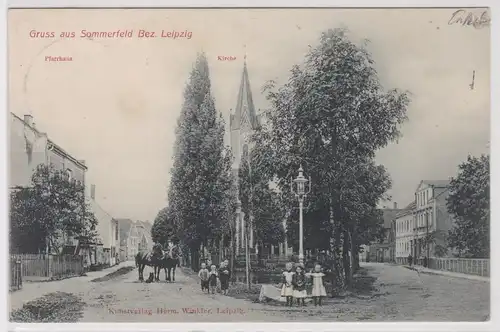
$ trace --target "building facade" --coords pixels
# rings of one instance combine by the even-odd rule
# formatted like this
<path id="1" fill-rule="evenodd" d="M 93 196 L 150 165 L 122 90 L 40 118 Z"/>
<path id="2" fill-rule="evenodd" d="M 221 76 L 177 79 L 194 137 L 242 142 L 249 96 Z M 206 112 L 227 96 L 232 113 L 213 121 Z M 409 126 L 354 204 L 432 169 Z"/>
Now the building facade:
<path id="1" fill-rule="evenodd" d="M 412 244 L 414 231 L 414 222 L 413 217 L 416 206 L 415 201 L 414 201 L 409 204 L 400 212 L 396 216 L 395 224 L 396 236 L 396 262 L 400 264 L 406 264 L 411 251 Z"/>
<path id="2" fill-rule="evenodd" d="M 100 264 L 112 266 L 118 264 L 117 255 L 119 247 L 119 241 L 118 222 L 106 211 L 97 203 L 95 196 L 95 185 L 91 185 L 89 204 L 98 222 L 96 229 L 98 233 L 98 240 L 101 245 L 97 256 L 97 264 Z"/>
<path id="3" fill-rule="evenodd" d="M 55 169 L 65 171 L 69 179 L 77 181 L 85 188 L 85 178 L 87 167 L 84 160 L 78 160 L 53 141 L 49 139 L 47 134 L 39 130 L 36 126 L 32 115 L 26 115 L 22 118 L 11 112 L 10 117 L 9 135 L 10 139 L 9 178 L 9 189 L 14 190 L 17 188 L 31 186 L 31 179 L 37 168 L 40 164 L 49 165 L 53 165 Z M 48 248 L 48 253 L 68 253 L 74 251 L 78 244 L 78 240 L 71 236 L 67 236 L 61 233 L 59 240 Z"/>
<path id="4" fill-rule="evenodd" d="M 449 180 L 436 180 L 438 181 L 422 180 L 415 192 L 415 208 L 413 214 L 413 238 L 410 249 L 413 257 L 417 259 L 423 259 L 423 257 L 435 257 L 437 252 L 437 247 L 446 248 L 446 236 L 448 231 L 452 229 L 454 222 L 452 216 L 448 213 L 446 205 L 449 194 Z M 449 252 L 439 252 L 437 256 L 448 256 Z"/>
<path id="5" fill-rule="evenodd" d="M 152 250 L 153 244 L 151 235 L 152 225 L 148 222 L 137 221 L 135 222 L 130 219 L 117 219 L 120 236 L 120 261 L 133 261 L 138 252 L 147 252 Z"/>
<path id="6" fill-rule="evenodd" d="M 395 223 L 396 215 L 402 210 L 398 208 L 396 201 L 393 204 L 393 208 L 384 207 L 382 210 L 384 223 L 384 232 L 382 241 L 373 241 L 370 245 L 362 247 L 362 252 L 359 257 L 360 261 L 375 262 L 395 262 L 396 240 Z"/>
<path id="7" fill-rule="evenodd" d="M 54 142 L 48 138 L 47 134 L 40 131 L 36 128 L 32 115 L 25 115 L 23 119 L 12 113 L 10 113 L 10 155 L 9 162 L 10 182 L 9 187 L 25 187 L 30 186 L 31 178 L 35 171 L 37 166 L 41 164 L 47 165 L 51 164 L 58 170 L 65 170 L 68 174 L 70 178 L 80 182 L 85 186 L 85 176 L 87 169 L 84 160 L 79 160 L 75 158 Z"/>

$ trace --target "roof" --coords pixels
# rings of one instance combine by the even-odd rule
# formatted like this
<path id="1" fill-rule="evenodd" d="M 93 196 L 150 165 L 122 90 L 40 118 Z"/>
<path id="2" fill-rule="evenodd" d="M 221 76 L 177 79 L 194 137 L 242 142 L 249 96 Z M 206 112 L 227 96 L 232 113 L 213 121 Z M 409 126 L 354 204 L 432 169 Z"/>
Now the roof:
<path id="1" fill-rule="evenodd" d="M 437 187 L 445 188 L 449 186 L 450 184 L 450 180 L 422 180 L 422 182 L 430 186 Z"/>
<path id="2" fill-rule="evenodd" d="M 53 141 L 51 139 L 47 138 L 48 145 L 52 147 L 53 151 L 69 159 L 74 163 L 83 169 L 86 170 L 88 169 L 86 165 L 81 161 L 79 160 L 74 157 Z M 22 118 L 16 115 L 15 113 L 11 112 L 11 115 L 18 119 L 20 121 L 26 126 L 33 130 L 36 134 L 41 135 L 47 135 L 47 134 L 40 131 L 35 127 L 34 126 L 29 124 Z"/>
<path id="3" fill-rule="evenodd" d="M 425 184 L 432 187 L 439 188 L 445 188 L 449 186 L 450 184 L 450 180 L 421 180 L 419 184 L 416 189 L 416 191 L 419 191 L 419 188 L 423 185 L 421 184 Z"/>
<path id="4" fill-rule="evenodd" d="M 250 84 L 247 66 L 245 61 L 239 90 L 238 94 L 237 105 L 234 114 L 231 115 L 230 122 L 231 129 L 239 129 L 245 120 L 248 119 L 250 123 L 252 129 L 256 129 L 259 125 L 259 121 L 256 112 L 253 100 Z M 245 102 L 247 103 L 247 107 L 244 107 Z"/>
<path id="5" fill-rule="evenodd" d="M 413 201 L 410 203 L 403 209 L 398 213 L 397 213 L 395 217 L 398 218 L 406 215 L 410 212 L 416 208 L 416 203 L 417 202 Z"/>
<path id="6" fill-rule="evenodd" d="M 151 244 L 153 243 L 151 231 L 152 231 L 152 224 L 148 221 L 142 222 L 144 221 L 137 221 L 136 224 L 137 227 L 141 227 L 145 230 L 142 232 L 145 236 L 147 241 Z"/>
<path id="7" fill-rule="evenodd" d="M 450 189 L 449 187 L 446 187 L 445 190 L 442 191 L 434 197 L 433 196 L 430 200 L 431 202 L 436 199 L 445 194 L 449 193 Z"/>
<path id="8" fill-rule="evenodd" d="M 384 227 L 385 228 L 391 228 L 392 221 L 396 218 L 396 215 L 403 209 L 383 209 Z"/>

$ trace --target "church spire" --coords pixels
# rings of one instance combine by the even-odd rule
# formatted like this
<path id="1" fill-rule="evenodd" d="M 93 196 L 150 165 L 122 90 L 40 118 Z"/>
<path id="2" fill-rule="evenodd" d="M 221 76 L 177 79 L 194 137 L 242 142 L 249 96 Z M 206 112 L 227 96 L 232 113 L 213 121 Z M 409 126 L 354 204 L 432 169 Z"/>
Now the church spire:
<path id="1" fill-rule="evenodd" d="M 258 121 L 251 90 L 250 83 L 247 66 L 247 55 L 245 49 L 243 68 L 242 76 L 239 89 L 236 108 L 231 126 L 233 130 L 235 129 L 246 128 L 250 130 L 254 130 L 258 125 Z"/>

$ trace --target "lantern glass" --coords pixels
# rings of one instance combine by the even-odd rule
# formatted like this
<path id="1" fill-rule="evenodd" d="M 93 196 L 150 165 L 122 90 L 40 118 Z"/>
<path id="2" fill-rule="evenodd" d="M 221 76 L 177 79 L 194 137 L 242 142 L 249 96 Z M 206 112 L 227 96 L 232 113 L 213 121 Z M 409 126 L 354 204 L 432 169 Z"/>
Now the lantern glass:
<path id="1" fill-rule="evenodd" d="M 297 186 L 298 184 L 298 192 L 299 194 L 303 194 L 305 191 L 304 186 L 304 182 L 302 181 L 298 181 Z"/>

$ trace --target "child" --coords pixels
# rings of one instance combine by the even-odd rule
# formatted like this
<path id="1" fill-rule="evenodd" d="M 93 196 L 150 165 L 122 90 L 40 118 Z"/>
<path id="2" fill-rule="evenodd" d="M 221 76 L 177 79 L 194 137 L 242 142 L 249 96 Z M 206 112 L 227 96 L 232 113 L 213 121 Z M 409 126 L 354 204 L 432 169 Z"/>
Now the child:
<path id="1" fill-rule="evenodd" d="M 215 265 L 211 265 L 211 270 L 209 274 L 209 283 L 210 289 L 212 294 L 215 294 L 215 289 L 216 291 L 218 277 Z"/>
<path id="2" fill-rule="evenodd" d="M 207 268 L 205 263 L 201 263 L 201 268 L 198 275 L 201 281 L 201 287 L 203 293 L 206 289 L 208 294 L 209 292 L 209 272 Z"/>
<path id="3" fill-rule="evenodd" d="M 282 279 L 283 286 L 282 287 L 281 296 L 286 298 L 286 306 L 292 306 L 293 304 L 293 283 L 292 285 L 294 272 L 292 270 L 294 265 L 290 262 L 286 264 L 286 271 L 283 272 Z"/>
<path id="4" fill-rule="evenodd" d="M 219 277 L 221 289 L 221 293 L 224 295 L 227 295 L 228 291 L 229 284 L 230 274 L 227 261 L 225 261 L 221 263 L 219 271 Z"/>
<path id="5" fill-rule="evenodd" d="M 314 270 L 306 275 L 312 277 L 312 296 L 316 307 L 319 303 L 319 306 L 322 306 L 322 297 L 326 297 L 326 290 L 323 283 L 323 278 L 325 275 L 321 270 L 321 266 L 320 264 L 316 264 Z"/>
<path id="6" fill-rule="evenodd" d="M 296 268 L 296 272 L 293 277 L 293 283 L 294 291 L 293 289 L 294 296 L 297 300 L 297 305 L 300 305 L 305 306 L 305 298 L 307 297 L 306 286 L 306 276 L 304 272 L 303 267 L 299 264 Z"/>

